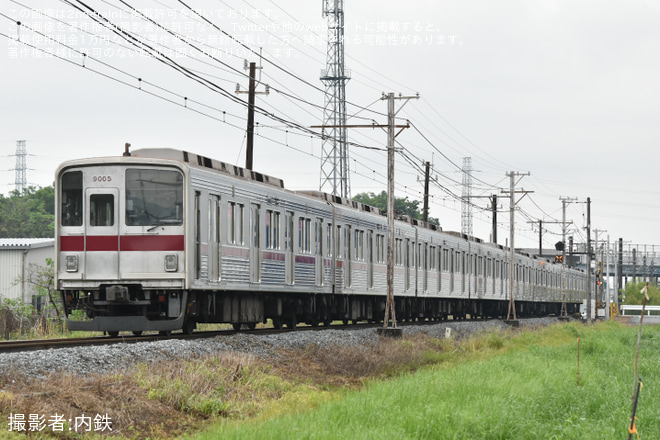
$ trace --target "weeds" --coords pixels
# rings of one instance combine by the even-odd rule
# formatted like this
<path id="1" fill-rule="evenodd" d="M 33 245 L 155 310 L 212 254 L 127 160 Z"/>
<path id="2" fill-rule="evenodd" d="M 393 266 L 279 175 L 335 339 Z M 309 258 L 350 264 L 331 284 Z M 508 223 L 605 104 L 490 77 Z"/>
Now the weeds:
<path id="1" fill-rule="evenodd" d="M 502 330 L 455 339 L 437 339 L 422 335 L 407 336 L 400 340 L 384 340 L 367 347 L 322 347 L 313 345 L 303 349 L 275 353 L 267 359 L 229 351 L 206 357 L 141 365 L 120 374 L 91 376 L 51 375 L 44 381 L 26 380 L 16 370 L 0 375 L 0 417 L 6 421 L 10 413 L 64 414 L 68 418 L 84 414 L 107 413 L 113 419 L 114 437 L 168 439 L 222 422 L 221 434 L 214 430 L 210 437 L 220 436 L 278 438 L 276 425 L 282 425 L 282 437 L 341 438 L 356 430 L 370 429 L 376 439 L 385 427 L 404 438 L 579 438 L 574 432 L 584 432 L 590 422 L 606 433 L 612 432 L 611 423 L 600 420 L 607 414 L 621 414 L 629 403 L 632 380 L 614 373 L 627 370 L 626 347 L 637 341 L 627 330 L 613 322 L 590 328 L 575 324 L 553 326 L 539 331 Z M 578 390 L 575 381 L 575 360 L 578 334 L 585 345 L 582 385 Z M 660 338 L 657 332 L 647 332 L 642 343 L 644 359 L 660 351 Z M 654 405 L 643 401 L 640 416 L 650 421 L 648 410 Z M 646 374 L 653 363 L 643 360 L 639 370 Z M 383 425 L 384 414 L 394 414 L 392 425 Z M 651 383 L 643 398 L 658 391 Z M 323 426 L 311 435 L 307 426 Z M 519 417 L 527 417 L 535 423 L 521 423 Z M 449 437 L 437 436 L 437 432 L 453 432 Z M 389 378 L 397 378 L 395 386 L 388 386 Z M 63 432 L 60 438 L 76 438 Z M 260 421 L 256 425 L 244 421 Z"/>

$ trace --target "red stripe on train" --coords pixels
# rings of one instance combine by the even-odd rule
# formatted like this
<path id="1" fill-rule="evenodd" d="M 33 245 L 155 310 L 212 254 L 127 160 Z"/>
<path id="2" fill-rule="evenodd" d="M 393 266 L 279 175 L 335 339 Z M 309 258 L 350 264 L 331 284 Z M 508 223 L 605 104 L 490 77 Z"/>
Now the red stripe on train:
<path id="1" fill-rule="evenodd" d="M 85 237 L 83 236 L 60 236 L 60 250 L 62 251 L 69 252 L 84 251 Z"/>
<path id="2" fill-rule="evenodd" d="M 120 249 L 123 251 L 184 251 L 184 235 L 154 235 L 142 236 L 138 235 L 134 236 L 122 235 L 120 242 Z"/>
<path id="3" fill-rule="evenodd" d="M 117 236 L 86 236 L 86 251 L 118 251 L 119 245 L 119 241 Z"/>
<path id="4" fill-rule="evenodd" d="M 102 251 L 183 251 L 185 243 L 183 235 L 124 235 L 119 237 L 115 236 L 60 236 L 60 250 L 67 252 Z"/>

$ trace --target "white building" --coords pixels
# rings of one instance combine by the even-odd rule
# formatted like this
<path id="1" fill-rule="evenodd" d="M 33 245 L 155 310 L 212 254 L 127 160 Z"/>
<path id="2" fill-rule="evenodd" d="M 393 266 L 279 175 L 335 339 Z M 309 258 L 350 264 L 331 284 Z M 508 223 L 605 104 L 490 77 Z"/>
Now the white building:
<path id="1" fill-rule="evenodd" d="M 30 275 L 35 273 L 38 268 L 47 268 L 46 258 L 54 259 L 55 255 L 54 244 L 54 239 L 13 238 L 9 239 L 0 239 L 0 303 L 4 298 L 13 299 L 20 299 L 25 303 L 31 304 L 38 292 L 35 286 L 29 282 Z"/>

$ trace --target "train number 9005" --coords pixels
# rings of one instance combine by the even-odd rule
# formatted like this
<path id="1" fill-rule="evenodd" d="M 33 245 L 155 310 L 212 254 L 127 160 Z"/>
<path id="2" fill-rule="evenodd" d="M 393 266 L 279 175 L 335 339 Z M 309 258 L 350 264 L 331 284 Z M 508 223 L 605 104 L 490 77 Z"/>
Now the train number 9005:
<path id="1" fill-rule="evenodd" d="M 110 176 L 103 175 L 101 176 L 93 176 L 92 180 L 94 181 L 92 182 L 110 182 L 112 181 L 112 177 Z"/>

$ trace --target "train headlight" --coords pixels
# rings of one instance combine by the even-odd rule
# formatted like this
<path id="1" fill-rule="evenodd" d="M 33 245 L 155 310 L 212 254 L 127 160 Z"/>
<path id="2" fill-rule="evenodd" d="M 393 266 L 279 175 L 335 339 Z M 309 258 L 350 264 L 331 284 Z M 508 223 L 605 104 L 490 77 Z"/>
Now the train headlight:
<path id="1" fill-rule="evenodd" d="M 165 258 L 165 271 L 169 272 L 173 272 L 177 271 L 178 267 L 178 260 L 177 255 L 166 255 Z"/>
<path id="2" fill-rule="evenodd" d="M 65 268 L 67 272 L 77 272 L 78 270 L 78 259 L 77 255 L 67 255 L 65 258 Z"/>

